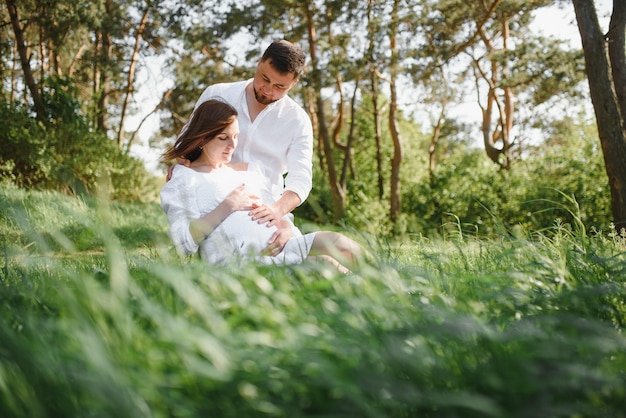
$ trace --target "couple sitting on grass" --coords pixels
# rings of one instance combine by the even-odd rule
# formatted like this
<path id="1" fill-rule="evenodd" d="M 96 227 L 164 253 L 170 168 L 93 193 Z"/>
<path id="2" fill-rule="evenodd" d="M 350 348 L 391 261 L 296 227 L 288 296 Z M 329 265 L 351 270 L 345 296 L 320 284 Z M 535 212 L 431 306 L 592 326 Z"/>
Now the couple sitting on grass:
<path id="1" fill-rule="evenodd" d="M 293 265 L 301 263 L 306 259 L 331 263 L 339 272 L 348 273 L 363 256 L 363 249 L 354 241 L 339 232 L 321 231 L 304 234 L 293 224 L 290 216 L 283 217 L 273 225 L 254 219 L 251 213 L 256 208 L 273 203 L 270 188 L 262 165 L 255 160 L 248 163 L 231 163 L 231 158 L 238 143 L 239 128 L 237 109 L 222 100 L 211 99 L 200 104 L 194 111 L 189 123 L 173 145 L 163 155 L 163 161 L 182 160 L 186 163 L 173 166 L 170 179 L 161 190 L 161 205 L 166 214 L 170 225 L 169 234 L 178 250 L 186 254 L 200 253 L 202 259 L 211 264 L 235 262 L 242 259 L 248 259 L 263 264 Z"/>

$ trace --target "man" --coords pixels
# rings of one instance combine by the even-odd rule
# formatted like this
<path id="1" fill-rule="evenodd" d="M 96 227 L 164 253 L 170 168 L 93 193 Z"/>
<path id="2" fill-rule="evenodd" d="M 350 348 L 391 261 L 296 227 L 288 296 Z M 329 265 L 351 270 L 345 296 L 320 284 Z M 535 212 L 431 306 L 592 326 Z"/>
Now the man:
<path id="1" fill-rule="evenodd" d="M 211 98 L 218 98 L 231 104 L 239 112 L 239 144 L 232 158 L 232 162 L 242 162 L 259 161 L 264 168 L 271 185 L 270 196 L 263 196 L 271 202 L 260 205 L 250 212 L 252 219 L 270 226 L 277 225 L 281 219 L 306 200 L 312 188 L 312 168 L 313 134 L 311 121 L 305 110 L 286 94 L 298 81 L 304 69 L 305 55 L 299 47 L 285 40 L 277 40 L 270 44 L 258 62 L 253 79 L 244 81 L 212 85 L 205 89 L 194 107 Z M 282 236 L 273 240 L 272 245 L 282 247 L 289 237 Z"/>

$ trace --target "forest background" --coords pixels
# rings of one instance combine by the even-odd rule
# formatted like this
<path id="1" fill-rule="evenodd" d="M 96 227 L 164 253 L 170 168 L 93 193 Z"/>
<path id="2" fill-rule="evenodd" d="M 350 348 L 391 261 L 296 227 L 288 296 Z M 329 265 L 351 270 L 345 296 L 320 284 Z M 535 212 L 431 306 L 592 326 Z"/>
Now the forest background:
<path id="1" fill-rule="evenodd" d="M 596 120 L 591 113 L 588 74 L 606 74 L 585 68 L 585 52 L 567 41 L 530 30 L 537 12 L 547 7 L 576 8 L 581 34 L 580 16 L 588 16 L 600 29 L 593 1 L 515 0 L 477 1 L 269 1 L 252 2 L 87 0 L 79 2 L 6 0 L 2 5 L 0 136 L 0 171 L 3 179 L 23 187 L 61 190 L 74 195 L 106 190 L 112 200 L 155 201 L 164 176 L 152 174 L 132 151 L 144 121 L 160 121 L 148 143 L 151 150 L 164 150 L 181 128 L 201 91 L 209 84 L 251 77 L 258 55 L 271 40 L 284 37 L 300 44 L 307 54 L 307 70 L 291 95 L 310 113 L 315 131 L 314 189 L 308 201 L 295 211 L 300 223 L 347 225 L 380 236 L 443 235 L 461 228 L 465 233 L 492 236 L 504 228 L 534 231 L 579 219 L 590 229 L 605 230 L 624 221 L 624 165 L 625 155 L 623 120 L 618 111 L 611 124 Z M 158 61 L 173 80 L 152 110 L 137 106 L 138 68 Z M 476 122 L 454 115 L 453 108 L 468 101 L 480 112 Z M 611 23 L 621 28 L 621 38 L 616 38 L 623 54 L 623 4 L 615 1 Z M 598 62 L 613 75 L 612 93 L 616 106 L 624 89 L 609 62 Z M 601 46 L 607 57 L 610 44 L 603 28 Z M 597 130 L 617 123 L 620 128 L 607 134 Z M 130 132 L 128 119 L 133 116 L 142 120 Z M 602 111 L 600 117 L 611 118 L 611 112 Z"/>

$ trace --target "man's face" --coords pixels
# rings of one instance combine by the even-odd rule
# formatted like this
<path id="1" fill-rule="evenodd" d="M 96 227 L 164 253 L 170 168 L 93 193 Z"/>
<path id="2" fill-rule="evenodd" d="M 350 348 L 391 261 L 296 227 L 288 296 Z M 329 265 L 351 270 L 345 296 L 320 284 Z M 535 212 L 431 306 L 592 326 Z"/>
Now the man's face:
<path id="1" fill-rule="evenodd" d="M 271 64 L 271 59 L 258 63 L 255 75 L 253 81 L 253 88 L 256 100 L 261 104 L 268 105 L 284 97 L 292 87 L 296 84 L 297 80 L 293 74 L 283 74 L 277 71 Z"/>

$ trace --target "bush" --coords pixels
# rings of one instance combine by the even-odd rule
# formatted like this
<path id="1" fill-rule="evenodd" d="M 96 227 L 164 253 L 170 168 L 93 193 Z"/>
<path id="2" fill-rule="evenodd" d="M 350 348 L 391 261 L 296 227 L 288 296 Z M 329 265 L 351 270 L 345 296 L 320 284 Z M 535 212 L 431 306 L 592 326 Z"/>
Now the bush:
<path id="1" fill-rule="evenodd" d="M 48 112 L 46 125 L 37 121 L 29 110 L 15 103 L 0 102 L 0 141 L 3 145 L 0 150 L 0 173 L 4 179 L 9 180 L 21 187 L 56 190 L 71 194 L 94 194 L 103 192 L 115 199 L 139 200 L 143 201 L 157 199 L 152 177 L 145 168 L 142 162 L 126 154 L 104 134 L 91 129 L 88 122 L 81 112 L 70 83 L 57 79 L 50 79 L 43 95 Z"/>
<path id="2" fill-rule="evenodd" d="M 558 220 L 565 224 L 572 224 L 580 220 L 587 229 L 606 230 L 611 222 L 610 192 L 607 179 L 599 183 L 598 179 L 606 179 L 603 160 L 595 141 L 583 137 L 536 149 L 509 170 L 500 170 L 484 156 L 481 150 L 467 151 L 453 156 L 439 165 L 432 183 L 426 180 L 403 185 L 402 211 L 409 219 L 406 232 L 429 235 L 445 234 L 451 228 L 456 231 L 459 227 L 466 233 L 470 233 L 493 236 L 510 229 L 520 227 L 524 230 L 544 230 L 551 227 Z"/>

